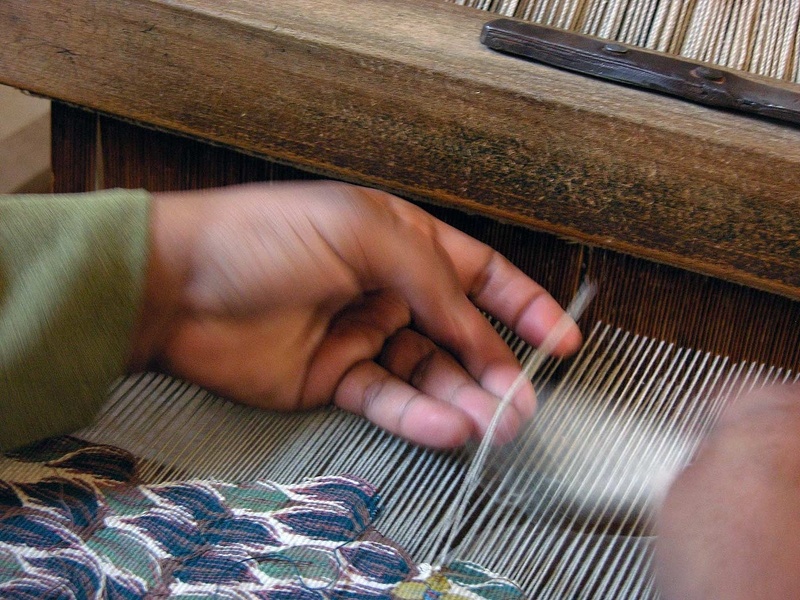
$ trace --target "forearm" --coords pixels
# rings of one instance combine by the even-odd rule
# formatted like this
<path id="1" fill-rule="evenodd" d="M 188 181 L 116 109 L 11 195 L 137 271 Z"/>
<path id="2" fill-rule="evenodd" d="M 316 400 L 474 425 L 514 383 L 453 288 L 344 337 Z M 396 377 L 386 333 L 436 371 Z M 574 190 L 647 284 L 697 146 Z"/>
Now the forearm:
<path id="1" fill-rule="evenodd" d="M 87 424 L 103 400 L 109 384 L 123 371 L 129 358 L 131 337 L 140 304 L 142 280 L 146 264 L 149 196 L 145 193 L 119 190 L 85 195 L 0 197 L 0 408 L 0 448 L 9 449 L 45 436 L 68 432 Z"/>
<path id="2" fill-rule="evenodd" d="M 800 385 L 764 388 L 734 405 L 711 434 L 691 466 L 677 479 L 669 493 L 659 520 L 659 536 L 656 555 L 662 594 L 665 598 L 685 600 L 719 598 L 729 600 L 759 598 L 767 600 L 800 597 L 800 433 Z"/>

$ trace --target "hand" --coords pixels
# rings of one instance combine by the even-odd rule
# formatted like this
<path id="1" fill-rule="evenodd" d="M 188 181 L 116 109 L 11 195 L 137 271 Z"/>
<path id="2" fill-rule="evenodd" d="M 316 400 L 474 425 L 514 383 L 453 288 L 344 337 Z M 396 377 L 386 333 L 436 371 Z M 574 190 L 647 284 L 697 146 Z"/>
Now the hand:
<path id="1" fill-rule="evenodd" d="M 656 574 L 662 596 L 668 600 L 722 599 L 727 600 L 781 600 L 800 597 L 800 385 L 763 388 L 736 402 L 723 416 L 690 465 L 671 486 L 657 521 Z"/>
<path id="2" fill-rule="evenodd" d="M 498 401 L 520 369 L 514 356 L 475 306 L 494 314 L 532 344 L 539 344 L 563 312 L 553 298 L 495 251 L 394 196 L 373 190 L 329 182 L 242 186 L 197 192 L 155 194 L 151 214 L 151 249 L 142 315 L 132 343 L 131 370 L 154 365 L 230 399 L 258 407 L 290 410 L 320 406 L 330 401 L 418 444 L 451 448 L 485 432 Z M 518 393 L 503 425 L 506 436 L 535 410 L 535 396 L 530 386 Z M 582 341 L 576 326 L 556 349 L 561 355 L 574 351 Z"/>

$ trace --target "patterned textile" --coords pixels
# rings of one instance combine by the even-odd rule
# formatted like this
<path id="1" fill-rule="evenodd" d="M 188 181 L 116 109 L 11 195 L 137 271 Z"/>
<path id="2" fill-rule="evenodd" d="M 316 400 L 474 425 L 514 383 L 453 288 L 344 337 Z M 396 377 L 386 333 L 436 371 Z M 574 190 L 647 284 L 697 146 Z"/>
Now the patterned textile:
<path id="1" fill-rule="evenodd" d="M 173 598 L 177 599 L 224 598 L 271 600 L 335 598 L 450 600 L 461 598 L 522 598 L 516 587 L 475 565 L 453 564 L 442 574 L 425 565 L 416 565 L 402 550 L 371 527 L 381 503 L 374 487 L 354 477 L 321 477 L 291 486 L 262 481 L 239 484 L 197 480 L 145 485 L 136 480 L 136 461 L 128 452 L 108 446 L 92 445 L 64 436 L 26 449 L 7 458 L 0 483 L 0 598 Z"/>

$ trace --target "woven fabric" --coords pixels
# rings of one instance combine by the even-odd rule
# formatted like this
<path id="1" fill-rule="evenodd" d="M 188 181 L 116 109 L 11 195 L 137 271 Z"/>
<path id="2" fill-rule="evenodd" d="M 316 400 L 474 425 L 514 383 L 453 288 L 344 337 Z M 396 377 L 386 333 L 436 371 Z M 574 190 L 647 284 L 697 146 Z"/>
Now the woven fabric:
<path id="1" fill-rule="evenodd" d="M 4 479 L 0 483 L 0 598 L 174 598 L 179 599 L 224 598 L 275 600 L 333 598 L 400 598 L 408 600 L 475 598 L 522 598 L 514 586 L 473 565 L 452 565 L 444 574 L 413 563 L 406 553 L 371 527 L 380 509 L 380 498 L 372 485 L 354 477 L 319 477 L 292 486 L 260 481 L 237 484 L 198 480 L 145 485 L 135 481 L 136 461 L 127 452 L 108 446 L 91 445 L 63 436 L 12 455 L 3 464 Z"/>

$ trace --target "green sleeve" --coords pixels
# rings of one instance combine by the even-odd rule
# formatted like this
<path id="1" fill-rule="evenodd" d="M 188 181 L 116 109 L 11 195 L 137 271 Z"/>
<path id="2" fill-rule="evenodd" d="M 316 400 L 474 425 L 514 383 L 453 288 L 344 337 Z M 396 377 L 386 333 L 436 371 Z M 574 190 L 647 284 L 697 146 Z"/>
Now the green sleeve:
<path id="1" fill-rule="evenodd" d="M 0 449 L 7 450 L 44 437 L 70 432 L 88 424 L 105 398 L 111 382 L 123 372 L 137 310 L 140 303 L 147 250 L 149 196 L 143 191 L 113 190 L 89 194 L 25 196 L 0 196 Z"/>

